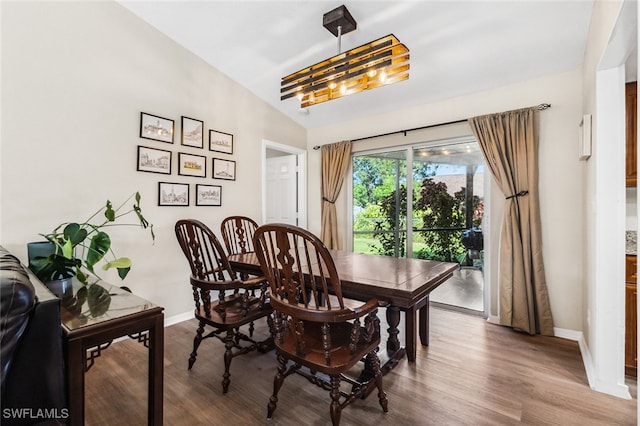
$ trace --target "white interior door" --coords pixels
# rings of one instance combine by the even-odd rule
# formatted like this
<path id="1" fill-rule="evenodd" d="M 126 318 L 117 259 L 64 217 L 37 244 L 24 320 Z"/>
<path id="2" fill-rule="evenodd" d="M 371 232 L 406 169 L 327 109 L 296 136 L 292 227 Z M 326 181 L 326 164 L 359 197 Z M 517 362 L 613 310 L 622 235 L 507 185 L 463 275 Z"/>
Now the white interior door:
<path id="1" fill-rule="evenodd" d="M 298 225 L 297 208 L 297 169 L 296 164 L 297 156 L 292 154 L 266 158 L 266 223 L 284 223 L 294 225 Z"/>

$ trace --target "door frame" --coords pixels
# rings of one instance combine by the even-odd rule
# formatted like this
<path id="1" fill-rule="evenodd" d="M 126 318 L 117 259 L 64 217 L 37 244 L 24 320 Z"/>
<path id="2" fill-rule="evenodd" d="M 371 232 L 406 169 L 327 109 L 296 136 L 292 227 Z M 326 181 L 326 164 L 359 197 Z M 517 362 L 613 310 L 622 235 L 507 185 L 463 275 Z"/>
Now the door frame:
<path id="1" fill-rule="evenodd" d="M 262 204 L 261 209 L 262 219 L 262 223 L 266 223 L 266 213 L 267 205 L 266 200 L 267 186 L 266 171 L 267 149 L 293 154 L 297 156 L 297 196 L 298 226 L 306 229 L 307 225 L 307 150 L 297 148 L 265 139 L 263 139 L 261 150 L 261 182 Z"/>

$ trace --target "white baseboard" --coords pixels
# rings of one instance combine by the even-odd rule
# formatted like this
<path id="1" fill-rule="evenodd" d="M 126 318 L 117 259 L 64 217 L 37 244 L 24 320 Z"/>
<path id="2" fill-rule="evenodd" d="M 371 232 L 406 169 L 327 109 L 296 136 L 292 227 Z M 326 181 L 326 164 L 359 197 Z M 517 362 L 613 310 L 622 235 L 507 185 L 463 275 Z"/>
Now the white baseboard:
<path id="1" fill-rule="evenodd" d="M 164 321 L 164 327 L 166 327 L 177 324 L 178 323 L 189 320 L 194 318 L 194 313 L 193 311 L 189 311 L 184 313 L 165 318 Z"/>
<path id="2" fill-rule="evenodd" d="M 566 339 L 579 342 L 584 340 L 584 336 L 582 332 L 574 330 L 560 328 L 554 327 L 554 336 L 557 337 Z"/>
<path id="3" fill-rule="evenodd" d="M 560 329 L 553 329 L 557 337 L 562 337 L 573 340 L 577 340 L 580 350 L 588 381 L 589 387 L 593 390 L 624 399 L 631 399 L 631 397 L 628 386 L 624 384 L 612 384 L 608 382 L 603 382 L 597 378 L 596 368 L 590 353 L 590 351 L 582 332 Z M 579 337 L 576 339 L 568 336 L 574 336 Z"/>

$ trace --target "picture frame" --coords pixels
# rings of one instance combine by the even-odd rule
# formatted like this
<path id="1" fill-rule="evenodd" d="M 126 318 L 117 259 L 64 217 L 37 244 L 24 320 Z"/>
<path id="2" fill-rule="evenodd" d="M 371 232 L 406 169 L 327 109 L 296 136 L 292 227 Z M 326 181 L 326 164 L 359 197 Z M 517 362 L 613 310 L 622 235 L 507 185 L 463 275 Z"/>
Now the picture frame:
<path id="1" fill-rule="evenodd" d="M 158 182 L 158 206 L 189 206 L 189 184 L 169 182 Z"/>
<path id="2" fill-rule="evenodd" d="M 233 154 L 233 136 L 234 135 L 214 130 L 209 130 L 209 150 L 212 151 L 229 154 Z"/>
<path id="3" fill-rule="evenodd" d="M 189 154 L 180 152 L 178 154 L 178 174 L 185 176 L 206 177 L 206 164 L 207 160 L 205 156 Z"/>
<path id="4" fill-rule="evenodd" d="M 137 156 L 137 171 L 165 174 L 171 174 L 171 168 L 172 152 L 167 150 L 158 149 L 138 145 Z"/>
<path id="5" fill-rule="evenodd" d="M 230 180 L 236 181 L 236 162 L 232 160 L 229 160 L 217 158 L 213 158 L 212 164 L 213 166 L 212 171 L 213 169 L 212 177 L 213 179 Z"/>
<path id="6" fill-rule="evenodd" d="M 174 120 L 169 119 L 146 113 L 141 112 L 140 125 L 140 137 L 143 138 L 172 144 L 174 135 Z"/>
<path id="7" fill-rule="evenodd" d="M 218 185 L 210 185 L 196 184 L 196 206 L 221 206 L 221 200 L 222 186 Z"/>
<path id="8" fill-rule="evenodd" d="M 200 120 L 195 119 L 183 116 L 181 118 L 181 145 L 186 146 L 197 148 L 204 148 L 203 137 L 204 122 Z"/>

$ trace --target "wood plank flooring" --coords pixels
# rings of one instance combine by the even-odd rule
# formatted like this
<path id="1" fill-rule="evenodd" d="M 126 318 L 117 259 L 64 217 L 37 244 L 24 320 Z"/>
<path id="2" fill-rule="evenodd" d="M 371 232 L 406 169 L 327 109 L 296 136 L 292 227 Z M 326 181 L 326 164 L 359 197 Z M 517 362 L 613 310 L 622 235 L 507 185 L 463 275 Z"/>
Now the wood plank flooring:
<path id="1" fill-rule="evenodd" d="M 365 400 L 356 401 L 343 411 L 341 425 L 582 425 L 636 425 L 636 380 L 629 383 L 634 399 L 625 400 L 590 390 L 577 343 L 563 339 L 520 334 L 503 327 L 488 323 L 482 318 L 431 308 L 430 347 L 418 347 L 417 362 L 410 364 L 405 359 L 383 379 L 389 402 L 389 412 L 385 415 L 379 406 L 375 392 Z M 279 404 L 271 421 L 266 420 L 266 408 L 276 368 L 275 353 L 253 353 L 235 358 L 231 365 L 231 384 L 228 394 L 222 395 L 221 387 L 223 345 L 219 341 L 210 339 L 202 343 L 193 370 L 186 369 L 197 324 L 192 320 L 165 328 L 164 425 L 177 425 L 329 425 L 329 394 L 296 375 L 287 378 L 279 394 Z M 86 425 L 146 425 L 146 348 L 135 341 L 127 340 L 115 343 L 105 351 L 86 375 Z M 265 335 L 267 325 L 257 327 L 258 336 Z"/>

